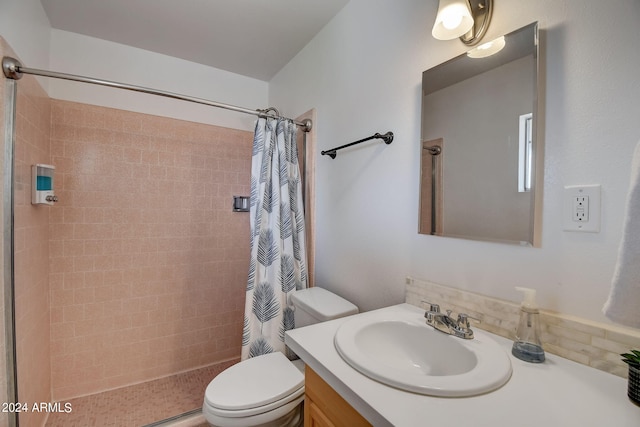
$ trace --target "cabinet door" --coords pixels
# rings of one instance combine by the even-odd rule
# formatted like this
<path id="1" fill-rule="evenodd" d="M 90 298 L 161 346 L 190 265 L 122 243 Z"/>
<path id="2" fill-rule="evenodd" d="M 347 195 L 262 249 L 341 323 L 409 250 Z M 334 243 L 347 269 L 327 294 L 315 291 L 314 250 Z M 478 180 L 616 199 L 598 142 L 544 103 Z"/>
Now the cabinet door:
<path id="1" fill-rule="evenodd" d="M 306 396 L 305 398 L 310 400 L 305 401 L 305 427 L 336 427 L 321 410 L 318 406 Z"/>
<path id="2" fill-rule="evenodd" d="M 305 427 L 361 427 L 372 426 L 361 415 L 320 377 L 317 373 L 307 366 L 305 370 Z"/>

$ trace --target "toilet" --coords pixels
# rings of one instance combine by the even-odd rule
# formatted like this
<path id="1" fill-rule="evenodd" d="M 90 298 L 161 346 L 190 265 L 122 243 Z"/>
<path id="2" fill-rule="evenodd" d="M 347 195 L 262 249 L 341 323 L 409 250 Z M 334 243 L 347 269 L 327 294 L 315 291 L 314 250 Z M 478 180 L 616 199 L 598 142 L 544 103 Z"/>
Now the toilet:
<path id="1" fill-rule="evenodd" d="M 302 405 L 304 398 L 304 363 L 300 360 L 291 361 L 279 351 L 245 360 L 230 367 L 214 378 L 206 389 L 202 413 L 209 424 L 216 427 L 248 427 L 252 426 L 271 427 L 298 426 L 303 425 Z M 322 288 L 314 287 L 295 292 L 290 298 L 295 309 L 294 314 L 296 328 L 347 316 L 358 313 L 358 308 L 348 301 Z"/>

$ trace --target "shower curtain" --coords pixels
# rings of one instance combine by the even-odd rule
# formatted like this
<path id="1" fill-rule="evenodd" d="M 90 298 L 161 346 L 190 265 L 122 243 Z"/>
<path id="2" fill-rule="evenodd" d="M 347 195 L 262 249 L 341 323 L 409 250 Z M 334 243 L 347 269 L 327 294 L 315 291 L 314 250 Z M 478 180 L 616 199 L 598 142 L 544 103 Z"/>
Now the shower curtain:
<path id="1" fill-rule="evenodd" d="M 260 118 L 256 124 L 253 147 L 250 204 L 251 254 L 247 286 L 242 344 L 242 360 L 276 351 L 286 353 L 284 343 L 284 332 L 295 327 L 293 312 L 289 297 L 291 293 L 307 287 L 307 274 L 305 232 L 301 180 L 296 142 L 296 125 L 290 120 Z"/>

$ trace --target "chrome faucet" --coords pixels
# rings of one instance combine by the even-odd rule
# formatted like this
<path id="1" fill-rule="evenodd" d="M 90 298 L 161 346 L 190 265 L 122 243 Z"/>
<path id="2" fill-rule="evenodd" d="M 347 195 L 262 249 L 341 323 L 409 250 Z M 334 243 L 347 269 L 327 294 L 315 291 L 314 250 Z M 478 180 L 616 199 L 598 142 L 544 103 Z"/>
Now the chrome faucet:
<path id="1" fill-rule="evenodd" d="M 422 301 L 430 305 L 429 310 L 425 312 L 426 323 L 431 326 L 440 331 L 464 339 L 473 339 L 474 337 L 473 331 L 470 327 L 469 322 L 469 318 L 480 322 L 480 320 L 467 314 L 463 313 L 458 314 L 457 320 L 454 320 L 451 316 L 452 310 L 446 310 L 446 314 L 441 312 L 439 305 Z"/>

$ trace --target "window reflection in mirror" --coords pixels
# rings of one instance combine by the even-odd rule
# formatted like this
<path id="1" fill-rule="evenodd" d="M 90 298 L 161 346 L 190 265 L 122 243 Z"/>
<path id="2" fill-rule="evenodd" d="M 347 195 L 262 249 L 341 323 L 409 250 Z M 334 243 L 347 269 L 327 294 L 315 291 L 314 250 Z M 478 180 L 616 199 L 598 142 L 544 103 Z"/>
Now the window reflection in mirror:
<path id="1" fill-rule="evenodd" d="M 495 54 L 485 58 L 472 58 L 464 54 L 424 72 L 422 82 L 421 192 L 419 223 L 419 233 L 532 245 L 534 238 L 534 211 L 536 174 L 537 134 L 536 130 L 538 74 L 537 24 L 533 23 L 505 36 L 505 47 Z M 442 151 L 437 155 L 430 154 L 428 147 L 439 146 Z"/>
<path id="2" fill-rule="evenodd" d="M 531 112 L 520 116 L 519 119 L 519 152 L 518 175 L 518 192 L 526 192 L 531 191 L 532 185 L 531 177 L 532 179 L 532 132 L 533 116 Z"/>

